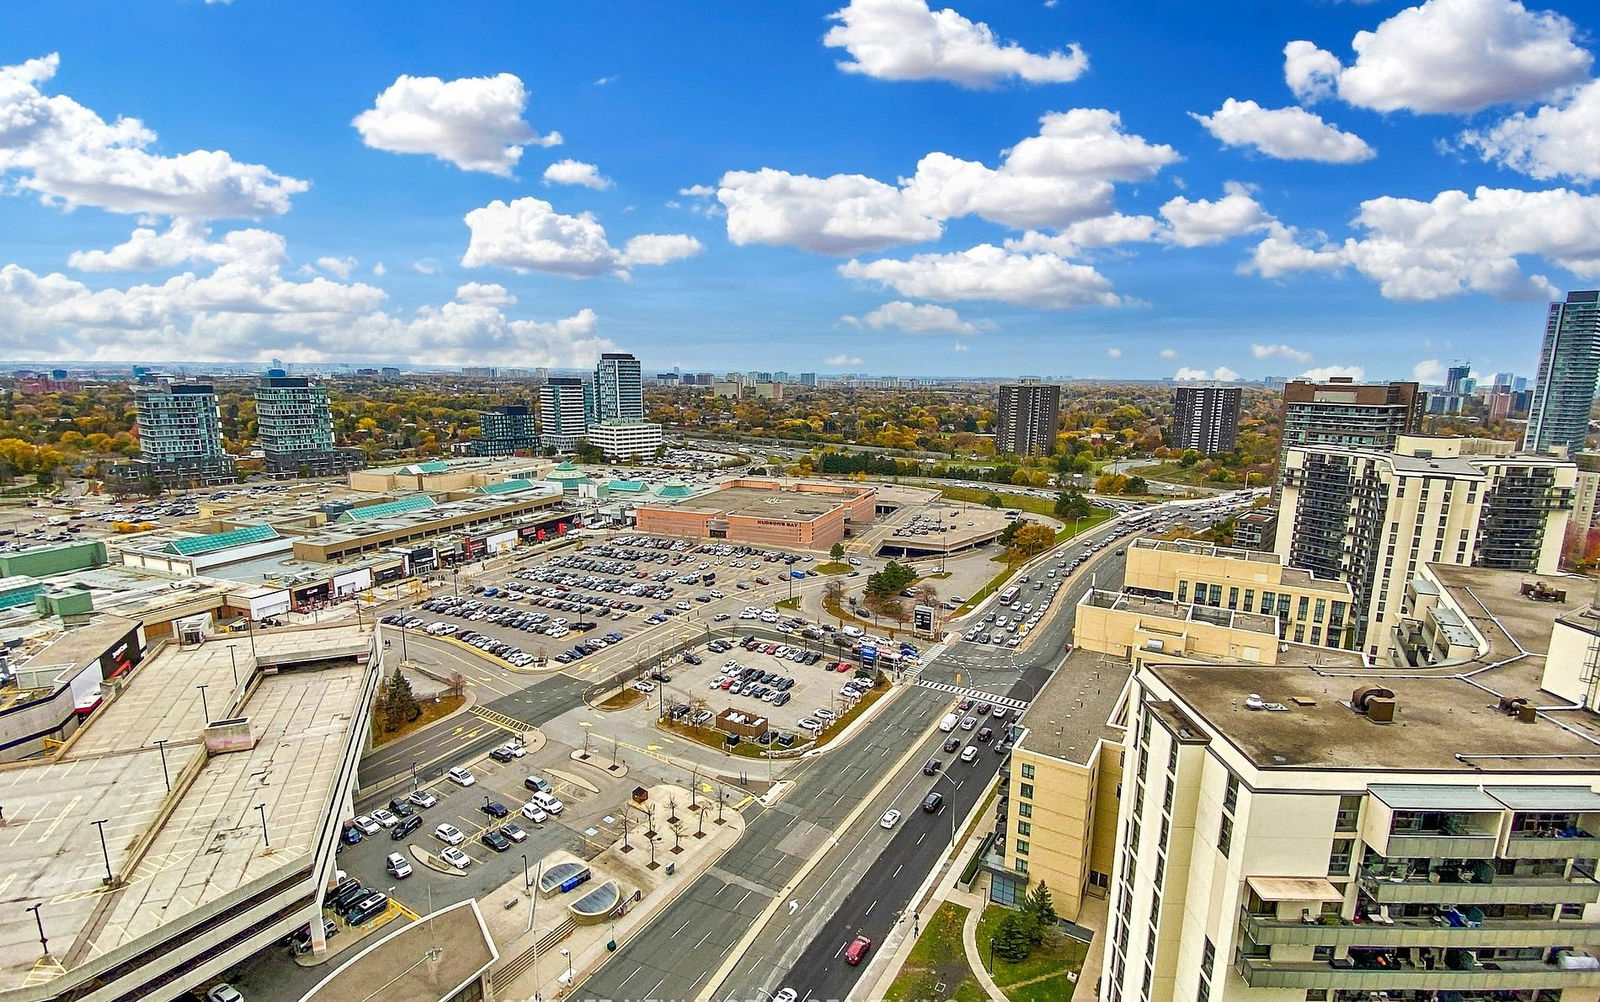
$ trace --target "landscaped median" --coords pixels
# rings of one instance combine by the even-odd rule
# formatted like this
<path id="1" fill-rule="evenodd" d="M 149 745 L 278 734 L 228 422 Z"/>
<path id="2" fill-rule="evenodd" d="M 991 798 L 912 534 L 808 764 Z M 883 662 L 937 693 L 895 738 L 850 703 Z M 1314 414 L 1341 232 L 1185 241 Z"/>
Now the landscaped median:
<path id="1" fill-rule="evenodd" d="M 932 1002 L 936 1000 L 953 1000 L 957 1002 L 985 1002 L 987 995 L 968 965 L 962 943 L 962 929 L 969 911 L 965 906 L 945 902 L 937 909 L 915 943 L 896 977 L 884 994 L 888 1002 Z"/>
<path id="2" fill-rule="evenodd" d="M 770 748 L 753 741 L 742 741 L 730 750 L 725 744 L 723 732 L 712 728 L 696 726 L 668 718 L 658 718 L 657 726 L 668 732 L 718 750 L 745 757 L 758 759 L 765 757 Z M 838 735 L 845 732 L 849 724 L 866 712 L 870 707 L 892 690 L 892 686 L 880 684 L 865 694 L 813 740 L 796 744 L 792 749 L 783 749 L 780 757 L 791 757 L 803 751 L 818 749 L 826 745 Z"/>

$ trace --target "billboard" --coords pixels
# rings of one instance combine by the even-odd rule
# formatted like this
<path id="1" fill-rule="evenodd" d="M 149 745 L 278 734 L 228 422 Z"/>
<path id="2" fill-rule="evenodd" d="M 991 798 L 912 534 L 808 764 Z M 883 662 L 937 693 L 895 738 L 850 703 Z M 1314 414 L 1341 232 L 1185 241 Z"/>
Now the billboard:
<path id="1" fill-rule="evenodd" d="M 916 605 L 913 611 L 913 626 L 916 631 L 924 633 L 931 632 L 934 627 L 934 608 L 927 605 Z"/>

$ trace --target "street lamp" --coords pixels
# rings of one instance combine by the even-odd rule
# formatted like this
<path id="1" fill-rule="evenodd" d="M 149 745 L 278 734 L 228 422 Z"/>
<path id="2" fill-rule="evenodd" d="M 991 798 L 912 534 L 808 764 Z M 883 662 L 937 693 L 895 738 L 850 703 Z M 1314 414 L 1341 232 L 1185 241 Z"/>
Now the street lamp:
<path id="1" fill-rule="evenodd" d="M 239 684 L 237 675 L 236 652 L 234 647 L 231 643 L 228 647 L 228 651 L 230 655 L 230 665 L 233 677 L 233 682 L 236 692 Z"/>
<path id="2" fill-rule="evenodd" d="M 106 881 L 108 885 L 115 883 L 115 878 L 111 866 L 104 830 L 104 825 L 109 822 L 109 818 L 88 822 L 92 825 L 97 827 L 106 869 Z"/>
<path id="3" fill-rule="evenodd" d="M 40 912 L 43 902 L 28 907 L 25 910 L 33 913 L 38 927 L 39 936 L 44 957 L 49 957 L 48 945 L 48 941 L 45 935 Z"/>
<path id="4" fill-rule="evenodd" d="M 568 968 L 567 983 L 570 986 L 573 977 L 572 958 L 571 951 L 567 948 L 560 948 L 560 954 L 567 959 Z"/>
<path id="5" fill-rule="evenodd" d="M 167 792 L 171 792 L 170 777 L 168 770 L 164 747 L 169 739 L 158 739 L 153 742 L 159 749 L 164 781 Z"/>
<path id="6" fill-rule="evenodd" d="M 413 793 L 417 791 L 420 787 L 420 783 L 418 769 L 418 763 L 414 762 L 412 763 L 413 785 Z"/>
<path id="7" fill-rule="evenodd" d="M 270 848 L 270 842 L 267 823 L 266 805 L 263 803 L 256 805 L 255 809 L 260 813 L 264 844 L 268 848 Z"/>
<path id="8" fill-rule="evenodd" d="M 209 726 L 211 720 L 206 699 L 207 684 L 200 684 L 195 687 L 200 691 L 202 703 L 202 707 L 206 725 Z"/>

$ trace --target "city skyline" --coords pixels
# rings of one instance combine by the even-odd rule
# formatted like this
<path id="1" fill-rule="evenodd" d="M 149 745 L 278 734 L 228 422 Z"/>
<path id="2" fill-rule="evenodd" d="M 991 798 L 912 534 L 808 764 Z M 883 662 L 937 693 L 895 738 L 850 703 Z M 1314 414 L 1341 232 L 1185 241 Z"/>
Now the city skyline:
<path id="1" fill-rule="evenodd" d="M 970 0 L 940 14 L 920 0 L 858 0 L 788 5 L 706 32 L 701 19 L 642 4 L 625 18 L 575 7 L 552 19 L 512 6 L 417 14 L 410 31 L 373 36 L 359 9 L 175 2 L 108 12 L 82 4 L 0 14 L 0 112 L 25 125 L 0 136 L 0 225 L 12 238 L 0 263 L 0 354 L 29 359 L 187 358 L 584 368 L 621 345 L 656 367 L 745 368 L 780 352 L 789 369 L 1001 376 L 1048 367 L 1086 378 L 1355 376 L 1437 382 L 1455 358 L 1489 372 L 1535 368 L 1541 304 L 1595 283 L 1600 227 L 1569 222 L 1600 217 L 1591 145 L 1600 85 L 1593 80 L 1592 17 L 1577 3 L 1433 0 L 1402 9 L 1363 4 L 1283 5 L 1267 19 L 1241 5 L 1162 12 Z M 157 52 L 122 44 L 125 38 L 156 38 Z"/>

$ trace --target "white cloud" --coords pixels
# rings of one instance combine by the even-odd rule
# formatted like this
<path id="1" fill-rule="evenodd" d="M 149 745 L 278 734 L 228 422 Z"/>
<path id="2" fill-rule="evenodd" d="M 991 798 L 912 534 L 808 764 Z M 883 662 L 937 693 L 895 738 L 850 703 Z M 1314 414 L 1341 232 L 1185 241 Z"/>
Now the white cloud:
<path id="1" fill-rule="evenodd" d="M 969 350 L 968 346 L 959 341 L 953 343 L 952 350 L 958 352 L 965 352 Z"/>
<path id="2" fill-rule="evenodd" d="M 250 259 L 274 265 L 286 261 L 286 249 L 281 235 L 260 229 L 246 229 L 229 232 L 219 243 L 210 241 L 211 230 L 199 221 L 175 218 L 164 233 L 149 227 L 136 228 L 127 241 L 108 250 L 76 251 L 68 256 L 68 265 L 77 270 L 91 272 L 157 271 L 175 268 L 188 263 L 222 263 Z"/>
<path id="3" fill-rule="evenodd" d="M 1365 235 L 1318 247 L 1301 246 L 1293 229 L 1277 226 L 1257 250 L 1251 268 L 1268 277 L 1299 271 L 1336 271 L 1349 266 L 1377 283 L 1386 298 L 1405 301 L 1434 300 L 1472 291 L 1507 299 L 1542 300 L 1557 296 L 1556 285 L 1542 274 L 1524 274 L 1519 257 L 1539 256 L 1586 281 L 1600 278 L 1600 195 L 1585 195 L 1562 188 L 1536 192 L 1480 187 L 1472 193 L 1443 191 L 1430 202 L 1386 196 L 1364 202 L 1353 224 Z"/>
<path id="4" fill-rule="evenodd" d="M 723 175 L 717 194 L 728 215 L 727 230 L 732 243 L 794 246 L 818 253 L 851 254 L 940 238 L 945 220 L 973 214 L 1012 227 L 1063 227 L 1112 216 L 1113 183 L 1146 180 L 1180 157 L 1170 146 L 1148 143 L 1140 136 L 1123 133 L 1119 115 L 1102 109 L 1077 109 L 1042 116 L 1040 131 L 1005 152 L 997 168 L 934 151 L 921 158 L 912 177 L 893 185 L 860 174 L 837 174 L 823 179 L 766 168 L 755 172 L 734 171 Z M 1115 217 L 1124 223 L 1141 217 Z"/>
<path id="5" fill-rule="evenodd" d="M 374 276 L 381 277 L 385 275 L 387 271 L 386 267 L 383 262 L 376 262 L 372 268 L 372 273 Z"/>
<path id="6" fill-rule="evenodd" d="M 431 276 L 439 274 L 439 269 L 436 262 L 431 259 L 425 259 L 414 262 L 411 267 L 416 272 L 423 275 Z"/>
<path id="7" fill-rule="evenodd" d="M 1516 0 L 1429 0 L 1400 11 L 1370 31 L 1357 32 L 1350 45 L 1358 57 L 1346 68 L 1336 57 L 1306 41 L 1292 41 L 1285 49 L 1285 77 L 1291 88 L 1303 100 L 1315 100 L 1336 94 L 1350 104 L 1380 111 L 1406 110 L 1423 113 L 1467 113 L 1498 104 L 1536 99 L 1585 79 L 1593 58 L 1573 41 L 1574 25 L 1563 16 L 1550 11 L 1532 12 Z"/>
<path id="8" fill-rule="evenodd" d="M 703 244 L 695 237 L 679 234 L 644 234 L 628 239 L 623 254 L 623 261 L 629 265 L 659 265 L 694 256 L 703 250 Z"/>
<path id="9" fill-rule="evenodd" d="M 367 146 L 395 153 L 426 154 L 454 164 L 461 169 L 508 176 L 520 160 L 526 145 L 554 146 L 563 141 L 557 131 L 541 137 L 522 118 L 528 95 L 520 78 L 509 72 L 490 77 L 463 78 L 447 81 L 440 78 L 403 75 L 377 96 L 374 107 L 359 114 L 352 122 Z"/>
<path id="10" fill-rule="evenodd" d="M 859 321 L 874 329 L 894 328 L 907 333 L 944 333 L 971 334 L 994 328 L 992 323 L 966 321 L 954 309 L 930 304 L 914 304 L 903 301 L 893 301 L 885 304 L 864 315 Z"/>
<path id="11" fill-rule="evenodd" d="M 457 287 L 455 298 L 461 302 L 501 306 L 514 305 L 518 299 L 502 285 L 495 283 L 482 283 L 470 282 Z"/>
<path id="12" fill-rule="evenodd" d="M 607 86 L 613 83 L 618 79 L 618 75 L 607 75 L 599 78 L 594 81 L 594 86 Z"/>
<path id="13" fill-rule="evenodd" d="M 1299 374 L 1296 378 L 1316 382 L 1325 382 L 1336 377 L 1349 377 L 1354 381 L 1359 382 L 1365 379 L 1365 371 L 1363 367 L 1351 365 L 1347 366 L 1331 365 L 1309 369 Z"/>
<path id="14" fill-rule="evenodd" d="M 1425 385 L 1441 385 L 1445 383 L 1447 376 L 1446 367 L 1443 362 L 1437 359 L 1420 360 L 1413 368 L 1411 375 L 1412 380 Z"/>
<path id="15" fill-rule="evenodd" d="M 1311 353 L 1297 349 L 1285 344 L 1266 345 L 1262 344 L 1251 344 L 1251 351 L 1254 358 L 1259 359 L 1264 359 L 1277 357 L 1303 364 L 1310 362 L 1313 357 Z"/>
<path id="16" fill-rule="evenodd" d="M 1220 366 L 1208 373 L 1205 369 L 1189 367 L 1180 367 L 1175 374 L 1173 379 L 1180 382 L 1199 381 L 1236 381 L 1240 379 L 1240 374 L 1225 366 Z"/>
<path id="17" fill-rule="evenodd" d="M 833 355 L 825 359 L 824 364 L 832 367 L 853 366 L 862 364 L 862 359 L 857 356 L 842 353 Z"/>
<path id="18" fill-rule="evenodd" d="M 1600 81 L 1591 81 L 1567 94 L 1559 103 L 1539 108 L 1532 116 L 1519 112 L 1485 130 L 1465 132 L 1461 138 L 1464 144 L 1478 148 L 1486 161 L 1492 161 L 1542 180 L 1563 176 L 1588 184 L 1600 180 Z"/>
<path id="19" fill-rule="evenodd" d="M 926 0 L 854 0 L 828 17 L 838 23 L 824 35 L 824 46 L 845 49 L 852 59 L 838 62 L 840 69 L 885 80 L 941 80 L 972 88 L 986 88 L 1013 77 L 1029 83 L 1073 82 L 1088 69 L 1088 58 L 1077 44 L 1043 54 L 1030 52 L 1015 43 L 1001 41 L 987 24 L 969 20 L 953 9 L 931 10 Z"/>
<path id="20" fill-rule="evenodd" d="M 1172 359 L 1177 357 L 1178 353 L 1175 349 L 1169 348 L 1165 348 L 1158 353 L 1160 358 L 1167 359 Z"/>
<path id="21" fill-rule="evenodd" d="M 1122 357 L 1124 351 L 1120 348 L 1113 347 L 1107 349 L 1107 356 L 1114 359 Z"/>
<path id="22" fill-rule="evenodd" d="M 63 95 L 46 96 L 39 87 L 55 75 L 60 58 L 53 54 L 12 66 L 0 66 L 0 180 L 9 175 L 15 190 L 33 192 L 48 204 L 97 207 L 120 213 L 144 213 L 202 219 L 274 215 L 287 212 L 291 197 L 310 188 L 306 181 L 274 173 L 263 166 L 236 161 L 224 150 L 197 150 L 171 157 L 149 152 L 158 136 L 137 118 L 119 118 L 109 124 L 92 110 Z"/>
<path id="23" fill-rule="evenodd" d="M 465 267 L 499 266 L 524 271 L 541 271 L 573 277 L 589 277 L 609 273 L 625 276 L 629 266 L 661 264 L 697 253 L 702 247 L 692 236 L 648 234 L 633 238 L 622 251 L 609 244 L 604 228 L 592 214 L 567 215 L 556 212 L 548 201 L 526 197 L 507 202 L 496 200 L 467 214 L 464 219 L 472 234 L 461 263 Z"/>
<path id="24" fill-rule="evenodd" d="M 1160 214 L 1171 224 L 1167 239 L 1181 246 L 1194 247 L 1219 243 L 1232 237 L 1268 227 L 1275 221 L 1242 184 L 1230 181 L 1224 184 L 1225 196 L 1217 200 L 1191 200 L 1182 196 L 1175 197 L 1160 207 Z"/>
<path id="25" fill-rule="evenodd" d="M 600 174 L 596 165 L 571 159 L 564 159 L 548 165 L 543 174 L 543 180 L 548 184 L 553 183 L 588 187 L 597 190 L 606 190 L 613 186 L 613 182 Z"/>
<path id="26" fill-rule="evenodd" d="M 341 279 L 348 279 L 359 263 L 352 257 L 342 257 L 324 256 L 317 259 L 316 266 L 322 270 Z"/>
<path id="27" fill-rule="evenodd" d="M 207 275 L 188 270 L 161 282 L 94 289 L 58 273 L 40 275 L 14 264 L 0 266 L 0 352 L 17 359 L 80 358 L 108 360 L 147 358 L 222 361 L 254 360 L 274 356 L 299 362 L 387 360 L 459 365 L 492 357 L 507 364 L 567 366 L 591 365 L 599 353 L 613 346 L 598 334 L 598 316 L 586 308 L 567 318 L 544 322 L 510 318 L 499 308 L 515 301 L 499 286 L 465 285 L 455 301 L 423 307 L 408 317 L 383 311 L 385 292 L 371 285 L 316 279 L 294 282 L 282 276 L 282 259 L 269 255 L 241 258 L 217 265 Z"/>
<path id="28" fill-rule="evenodd" d="M 906 260 L 884 259 L 864 263 L 854 259 L 840 266 L 839 272 L 848 278 L 876 281 L 906 296 L 943 301 L 993 300 L 1045 308 L 1062 309 L 1090 305 L 1113 306 L 1122 304 L 1105 277 L 1087 265 L 1073 263 L 1051 253 L 1014 253 L 988 243 L 948 254 L 921 254 Z"/>
<path id="29" fill-rule="evenodd" d="M 1376 152 L 1360 137 L 1340 130 L 1313 113 L 1297 107 L 1267 109 L 1250 100 L 1227 98 L 1219 110 L 1209 116 L 1191 113 L 1212 135 L 1229 147 L 1248 146 L 1277 159 L 1290 160 L 1308 160 L 1330 163 L 1352 163 L 1372 159 Z"/>
<path id="30" fill-rule="evenodd" d="M 940 222 L 910 207 L 899 189 L 863 175 L 835 175 L 822 179 L 765 168 L 755 172 L 733 171 L 722 176 L 717 196 L 727 211 L 727 234 L 733 244 L 791 245 L 815 253 L 848 254 L 937 239 L 943 231 Z"/>

